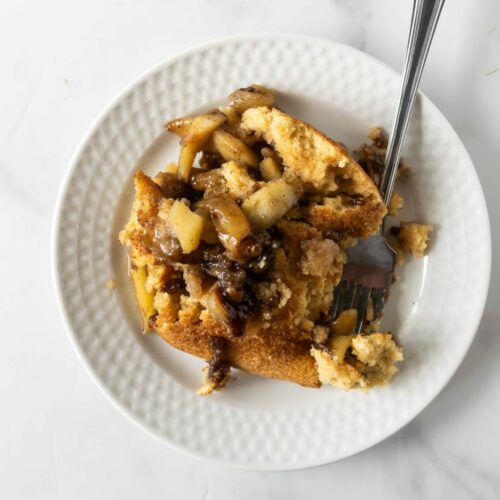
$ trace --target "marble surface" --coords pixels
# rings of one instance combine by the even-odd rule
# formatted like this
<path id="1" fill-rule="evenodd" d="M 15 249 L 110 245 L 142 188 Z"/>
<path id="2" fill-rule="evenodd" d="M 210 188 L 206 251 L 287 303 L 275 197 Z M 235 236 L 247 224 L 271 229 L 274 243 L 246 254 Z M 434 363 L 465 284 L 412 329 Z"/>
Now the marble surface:
<path id="1" fill-rule="evenodd" d="M 343 498 L 418 499 L 500 499 L 500 441 L 497 430 L 500 408 L 499 313 L 500 271 L 498 252 L 500 241 L 500 196 L 498 168 L 500 159 L 500 4 L 495 0 L 453 0 L 446 3 L 421 86 L 452 123 L 471 155 L 483 185 L 490 213 L 494 248 L 490 296 L 475 342 L 453 379 L 437 399 L 402 431 L 366 452 L 331 465 L 287 473 L 258 473 L 232 470 L 181 455 L 141 432 L 111 406 L 79 364 L 59 317 L 52 288 L 50 252 L 52 217 L 58 188 L 70 158 L 81 137 L 105 104 L 136 76 L 173 53 L 203 41 L 237 33 L 282 32 L 316 35 L 356 46 L 399 70 L 402 63 L 411 7 L 410 0 L 336 0 L 296 1 L 186 0 L 179 2 L 117 0 L 80 2 L 3 0 L 0 6 L 0 58 L 3 67 L 0 89 L 0 210 L 2 216 L 0 311 L 0 498 L 40 499 L 135 498 L 237 499 L 305 498 L 334 494 Z"/>

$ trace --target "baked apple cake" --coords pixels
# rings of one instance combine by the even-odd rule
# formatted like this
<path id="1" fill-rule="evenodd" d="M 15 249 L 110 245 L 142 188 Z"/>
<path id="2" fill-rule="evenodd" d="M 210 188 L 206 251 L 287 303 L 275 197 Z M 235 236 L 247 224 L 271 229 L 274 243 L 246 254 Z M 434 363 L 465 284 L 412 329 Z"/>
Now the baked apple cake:
<path id="1" fill-rule="evenodd" d="M 204 382 L 198 393 L 206 395 L 227 384 L 231 366 L 255 374 L 314 387 L 327 383 L 344 388 L 366 388 L 387 383 L 396 371 L 395 363 L 402 360 L 402 351 L 389 332 L 373 331 L 377 317 L 360 336 L 352 334 L 356 310 L 345 311 L 334 322 L 330 313 L 334 289 L 340 280 L 348 246 L 377 232 L 387 211 L 369 170 L 360 166 L 343 145 L 327 137 L 310 125 L 290 116 L 274 105 L 274 92 L 258 84 L 231 93 L 227 105 L 193 117 L 177 119 L 166 123 L 166 130 L 180 137 L 179 159 L 152 178 L 139 171 L 135 175 L 135 198 L 130 219 L 120 234 L 120 241 L 129 247 L 130 271 L 145 333 L 153 331 L 173 347 L 207 360 Z M 408 227 L 401 233 L 408 236 Z"/>

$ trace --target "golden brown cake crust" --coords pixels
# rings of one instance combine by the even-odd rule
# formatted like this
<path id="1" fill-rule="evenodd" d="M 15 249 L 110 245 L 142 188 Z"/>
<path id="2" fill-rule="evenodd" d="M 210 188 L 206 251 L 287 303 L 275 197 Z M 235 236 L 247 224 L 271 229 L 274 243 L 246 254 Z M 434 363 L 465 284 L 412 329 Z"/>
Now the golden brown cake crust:
<path id="1" fill-rule="evenodd" d="M 307 218 L 308 222 L 326 234 L 333 231 L 339 233 L 344 237 L 354 237 L 367 238 L 375 233 L 380 226 L 380 222 L 383 218 L 386 212 L 386 208 L 377 201 L 368 201 L 361 207 L 354 207 L 350 209 L 345 209 L 340 212 L 328 206 L 322 205 L 314 205 L 307 208 Z"/>
<path id="2" fill-rule="evenodd" d="M 251 373 L 267 377 L 294 382 L 307 387 L 320 387 L 320 383 L 314 360 L 309 353 L 311 340 L 296 341 L 289 339 L 289 327 L 283 325 L 281 334 L 275 328 L 254 333 L 249 332 L 238 338 L 228 341 L 227 356 L 231 365 Z M 173 347 L 207 360 L 211 357 L 210 343 L 210 337 L 217 336 L 227 337 L 227 330 L 225 326 L 209 317 L 200 324 L 198 317 L 187 315 L 174 324 L 170 323 L 156 328 L 156 332 Z"/>

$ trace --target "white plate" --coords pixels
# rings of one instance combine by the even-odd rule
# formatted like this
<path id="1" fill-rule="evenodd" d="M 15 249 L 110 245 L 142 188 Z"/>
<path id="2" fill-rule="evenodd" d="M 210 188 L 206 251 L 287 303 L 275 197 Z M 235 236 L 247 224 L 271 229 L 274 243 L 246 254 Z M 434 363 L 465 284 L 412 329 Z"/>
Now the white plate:
<path id="1" fill-rule="evenodd" d="M 280 35 L 245 37 L 209 43 L 168 60 L 138 80 L 105 110 L 77 151 L 61 191 L 55 224 L 54 259 L 56 289 L 64 320 L 81 359 L 98 385 L 126 415 L 142 428 L 180 450 L 244 468 L 274 470 L 301 468 L 327 463 L 359 452 L 391 435 L 415 417 L 443 388 L 462 360 L 475 334 L 486 298 L 490 268 L 490 232 L 484 198 L 471 161 L 452 127 L 428 99 L 420 95 L 406 142 L 404 156 L 415 172 L 402 188 L 407 200 L 403 219 L 429 222 L 435 225 L 429 256 L 419 261 L 412 260 L 399 273 L 401 281 L 394 287 L 383 325 L 394 330 L 404 347 L 406 361 L 390 386 L 367 393 L 345 392 L 329 387 L 317 390 L 239 373 L 224 391 L 204 399 L 194 394 L 201 378 L 202 361 L 174 350 L 154 336 L 141 337 L 137 313 L 126 274 L 126 256 L 116 237 L 129 212 L 132 193 L 131 174 L 139 168 L 153 174 L 178 155 L 177 139 L 162 133 L 164 121 L 222 103 L 230 90 L 256 82 L 279 90 L 279 105 L 353 148 L 363 142 L 371 125 L 390 127 L 400 82 L 398 75 L 376 60 L 349 47 L 318 39 Z M 119 284 L 112 292 L 104 286 L 110 277 Z"/>

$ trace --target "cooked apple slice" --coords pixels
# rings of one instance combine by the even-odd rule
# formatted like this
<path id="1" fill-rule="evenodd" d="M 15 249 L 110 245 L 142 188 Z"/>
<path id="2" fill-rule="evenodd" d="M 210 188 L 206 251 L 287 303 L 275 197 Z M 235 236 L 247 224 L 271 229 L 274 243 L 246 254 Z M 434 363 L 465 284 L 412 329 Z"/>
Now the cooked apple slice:
<path id="1" fill-rule="evenodd" d="M 357 309 L 347 309 L 342 311 L 338 317 L 333 324 L 333 334 L 343 336 L 351 334 L 353 332 L 356 325 L 357 317 Z"/>
<path id="2" fill-rule="evenodd" d="M 267 157 L 262 160 L 260 164 L 260 169 L 262 176 L 265 181 L 269 181 L 273 180 L 278 179 L 282 176 L 282 170 L 276 162 L 272 157 Z"/>
<path id="3" fill-rule="evenodd" d="M 330 339 L 328 343 L 328 347 L 333 351 L 333 359 L 339 363 L 343 363 L 347 352 L 348 348 L 352 346 L 352 342 L 354 337 L 351 335 L 340 335 Z"/>
<path id="4" fill-rule="evenodd" d="M 268 182 L 260 189 L 246 199 L 242 205 L 242 210 L 250 221 L 253 228 L 258 231 L 267 229 L 273 225 L 291 209 L 297 202 L 298 198 L 294 188 L 282 179 L 279 179 Z"/>
<path id="5" fill-rule="evenodd" d="M 202 207 L 197 208 L 194 212 L 198 215 L 203 219 L 203 228 L 201 236 L 201 239 L 205 242 L 212 245 L 217 244 L 219 240 L 217 232 L 211 218 L 210 211 L 207 207 Z"/>
<path id="6" fill-rule="evenodd" d="M 188 131 L 181 141 L 181 148 L 178 167 L 178 175 L 183 181 L 187 182 L 189 178 L 191 169 L 197 152 L 201 150 L 203 146 L 210 138 L 213 132 L 225 122 L 226 118 L 224 114 L 217 110 L 208 113 L 199 115 L 193 119 Z"/>
<path id="7" fill-rule="evenodd" d="M 186 117 L 184 118 L 178 118 L 170 121 L 165 124 L 165 129 L 169 132 L 173 133 L 177 135 L 182 139 L 186 137 L 189 131 L 190 127 L 193 122 L 193 117 Z"/>
<path id="8" fill-rule="evenodd" d="M 234 108 L 240 114 L 252 107 L 265 106 L 272 106 L 274 99 L 274 91 L 260 85 L 254 84 L 248 87 L 239 89 L 230 94 L 228 98 L 230 106 Z"/>
<path id="9" fill-rule="evenodd" d="M 245 143 L 228 132 L 221 130 L 216 130 L 213 135 L 213 142 L 219 154 L 227 161 L 235 161 L 241 164 L 253 167 L 258 167 L 259 163 L 259 156 L 251 150 Z"/>
<path id="10" fill-rule="evenodd" d="M 154 293 L 146 291 L 147 270 L 146 266 L 137 267 L 131 266 L 130 272 L 136 293 L 136 297 L 141 315 L 142 325 L 143 331 L 144 333 L 150 329 L 150 319 L 156 314 L 156 310 L 154 306 Z"/>
<path id="11" fill-rule="evenodd" d="M 251 228 L 249 221 L 236 202 L 228 195 L 220 196 L 201 200 L 200 206 L 204 207 L 208 207 L 211 213 L 212 219 L 220 241 L 224 248 L 231 253 L 235 253 L 239 244 L 244 238 L 250 234 Z"/>
<path id="12" fill-rule="evenodd" d="M 173 204 L 171 208 L 168 220 L 168 225 L 170 226 L 181 245 L 183 253 L 187 254 L 193 252 L 198 247 L 203 231 L 203 219 L 197 214 L 191 211 L 187 204 L 183 201 L 176 200 Z"/>

